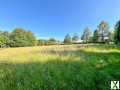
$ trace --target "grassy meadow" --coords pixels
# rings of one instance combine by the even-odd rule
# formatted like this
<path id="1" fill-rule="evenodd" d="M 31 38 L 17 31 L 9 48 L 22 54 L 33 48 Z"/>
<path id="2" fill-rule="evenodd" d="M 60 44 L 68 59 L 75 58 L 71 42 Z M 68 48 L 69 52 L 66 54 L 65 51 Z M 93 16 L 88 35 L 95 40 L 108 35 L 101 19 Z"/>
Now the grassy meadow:
<path id="1" fill-rule="evenodd" d="M 0 90 L 110 90 L 110 81 L 113 80 L 120 80 L 120 52 L 119 48 L 113 45 L 58 45 L 48 46 L 30 47 L 10 48 L 1 48 L 0 51 Z"/>

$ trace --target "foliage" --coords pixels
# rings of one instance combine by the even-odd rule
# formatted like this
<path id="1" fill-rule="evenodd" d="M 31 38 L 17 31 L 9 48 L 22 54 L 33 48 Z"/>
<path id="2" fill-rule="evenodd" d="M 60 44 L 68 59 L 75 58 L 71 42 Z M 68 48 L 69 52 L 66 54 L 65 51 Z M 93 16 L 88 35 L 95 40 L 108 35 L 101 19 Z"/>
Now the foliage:
<path id="1" fill-rule="evenodd" d="M 92 35 L 92 34 L 89 28 L 87 26 L 84 30 L 83 34 L 81 38 L 81 39 L 86 43 L 90 42 Z"/>
<path id="2" fill-rule="evenodd" d="M 61 43 L 53 38 L 48 39 L 50 40 L 39 39 L 38 41 L 38 45 L 37 43 L 38 47 L 40 45 L 56 45 Z"/>
<path id="3" fill-rule="evenodd" d="M 64 39 L 64 44 L 71 44 L 72 43 L 72 39 L 70 35 L 68 34 L 67 34 Z"/>
<path id="4" fill-rule="evenodd" d="M 78 41 L 79 40 L 79 36 L 75 33 L 72 38 L 73 43 L 74 41 Z"/>
<path id="5" fill-rule="evenodd" d="M 93 36 L 93 42 L 98 42 L 98 30 L 95 30 Z"/>
<path id="6" fill-rule="evenodd" d="M 24 31 L 26 30 L 19 28 L 17 28 L 11 33 L 10 38 L 12 41 L 11 43 L 13 44 L 11 44 L 13 48 L 14 47 L 18 47 L 31 46 L 35 46 L 36 44 L 36 38 L 33 33 L 29 31 Z"/>
<path id="7" fill-rule="evenodd" d="M 40 45 L 47 45 L 47 40 L 41 39 L 39 39 L 37 43 L 38 47 Z"/>
<path id="8" fill-rule="evenodd" d="M 1 49 L 3 47 L 23 47 L 28 46 L 45 45 L 49 45 L 66 44 L 73 44 L 71 43 L 75 44 L 77 40 L 79 43 L 79 37 L 76 32 L 72 37 L 68 34 L 65 36 L 63 43 L 61 43 L 61 42 L 54 39 L 55 38 L 50 38 L 49 40 L 45 40 L 39 39 L 37 40 L 35 35 L 31 31 L 27 31 L 21 28 L 17 28 L 11 32 L 5 32 L 7 31 L 2 32 L 1 30 L 0 35 L 0 45 Z M 98 26 L 98 28 L 93 32 L 93 36 L 92 33 L 88 27 L 85 28 L 82 36 L 81 37 L 81 42 L 86 43 L 107 43 L 105 42 L 110 43 L 108 42 L 113 43 L 114 43 L 114 42 L 118 44 L 120 43 L 120 31 L 119 33 L 120 29 L 120 21 L 118 22 L 117 23 L 115 27 L 115 32 L 110 32 L 109 28 L 109 24 L 107 22 L 103 21 L 101 21 L 101 22 Z"/>
<path id="9" fill-rule="evenodd" d="M 0 47 L 7 47 L 9 44 L 9 40 L 10 42 L 9 37 L 7 32 L 6 32 L 0 32 Z"/>
<path id="10" fill-rule="evenodd" d="M 99 38 L 98 36 L 98 42 L 105 42 L 107 40 L 108 42 L 109 38 L 109 26 L 107 22 L 103 21 L 102 20 L 98 27 L 98 34 Z M 107 39 L 106 40 L 106 38 L 107 38 Z"/>
<path id="11" fill-rule="evenodd" d="M 109 35 L 109 40 L 110 42 L 114 42 L 114 32 L 109 32 L 109 33 L 108 37 Z"/>
<path id="12" fill-rule="evenodd" d="M 48 45 L 53 45 L 57 44 L 57 42 L 54 38 L 50 38 L 47 42 Z"/>
<path id="13" fill-rule="evenodd" d="M 120 22 L 119 20 L 115 26 L 115 34 L 114 39 L 115 37 L 115 42 L 116 44 L 120 44 Z"/>

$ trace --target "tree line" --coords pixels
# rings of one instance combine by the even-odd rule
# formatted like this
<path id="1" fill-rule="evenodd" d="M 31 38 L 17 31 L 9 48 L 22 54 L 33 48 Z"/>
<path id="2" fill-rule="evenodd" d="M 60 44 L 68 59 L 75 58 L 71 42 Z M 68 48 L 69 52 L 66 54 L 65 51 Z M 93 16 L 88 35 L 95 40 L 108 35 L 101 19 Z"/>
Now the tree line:
<path id="1" fill-rule="evenodd" d="M 14 29 L 12 32 L 3 31 L 0 31 L 0 46 L 1 48 L 8 47 L 23 47 L 30 46 L 45 45 L 54 45 L 60 43 L 59 41 L 54 39 L 55 38 L 50 38 L 49 40 L 37 39 L 37 38 L 34 34 L 33 32 L 25 30 L 26 29 L 19 28 Z"/>
<path id="2" fill-rule="evenodd" d="M 64 39 L 64 43 L 68 44 L 73 43 L 76 41 L 78 41 L 80 39 L 83 41 L 81 42 L 77 42 L 80 43 L 112 43 L 119 44 L 120 42 L 120 21 L 117 22 L 115 26 L 114 30 L 110 30 L 109 24 L 105 21 L 101 21 L 97 28 L 96 27 L 96 31 L 95 29 L 94 32 L 91 31 L 89 27 L 86 27 L 83 32 L 82 36 L 80 37 L 76 34 L 71 37 L 69 34 L 66 35 Z"/>
<path id="3" fill-rule="evenodd" d="M 3 31 L 5 32 L 1 31 L 0 32 L 0 47 L 18 47 L 31 46 L 35 46 L 37 43 L 35 35 L 30 31 L 27 31 L 21 28 L 17 28 L 11 32 Z"/>
<path id="4" fill-rule="evenodd" d="M 111 43 L 120 44 L 120 21 L 117 22 L 113 31 L 111 31 L 108 23 L 104 21 L 101 21 L 101 22 L 98 26 L 94 32 L 91 32 L 90 28 L 88 27 L 85 28 L 81 37 L 76 33 L 72 36 L 69 35 L 71 34 L 67 34 L 64 39 L 63 42 L 61 42 L 53 38 L 51 38 L 48 40 L 41 39 L 37 39 L 33 32 L 25 30 L 26 29 L 18 28 L 14 29 L 12 32 L 2 31 L 0 31 L 0 46 L 1 48 L 6 47 L 21 47 L 30 46 L 45 45 L 49 45 L 64 44 L 81 43 Z M 82 40 L 82 42 L 79 42 L 79 40 Z"/>

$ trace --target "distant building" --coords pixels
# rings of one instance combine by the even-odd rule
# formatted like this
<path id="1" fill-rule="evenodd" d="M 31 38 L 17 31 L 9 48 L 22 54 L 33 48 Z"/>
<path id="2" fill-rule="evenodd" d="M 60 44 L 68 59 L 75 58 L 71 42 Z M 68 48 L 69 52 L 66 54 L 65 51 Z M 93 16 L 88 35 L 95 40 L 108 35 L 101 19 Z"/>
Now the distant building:
<path id="1" fill-rule="evenodd" d="M 73 44 L 78 44 L 83 43 L 83 40 L 80 39 L 76 41 L 72 41 Z"/>
<path id="2" fill-rule="evenodd" d="M 98 42 L 105 42 L 109 41 L 109 36 L 107 35 L 101 36 L 103 35 L 98 35 Z"/>

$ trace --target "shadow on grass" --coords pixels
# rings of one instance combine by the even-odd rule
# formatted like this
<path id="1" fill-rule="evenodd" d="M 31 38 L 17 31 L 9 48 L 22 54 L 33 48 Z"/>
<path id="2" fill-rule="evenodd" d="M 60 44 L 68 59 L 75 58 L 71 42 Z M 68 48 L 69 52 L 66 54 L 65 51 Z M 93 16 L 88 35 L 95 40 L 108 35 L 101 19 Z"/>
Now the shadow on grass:
<path id="1" fill-rule="evenodd" d="M 86 61 L 84 62 L 76 61 L 75 62 L 73 57 L 72 59 L 74 60 L 62 61 L 58 59 L 59 60 L 50 60 L 46 62 L 34 62 L 23 64 L 2 63 L 0 65 L 0 90 L 110 90 L 110 81 L 113 80 L 120 80 L 120 63 L 117 61 L 114 63 L 114 59 L 115 60 L 120 60 L 119 57 L 120 57 L 120 53 L 113 52 L 109 53 L 98 53 L 88 52 L 81 50 L 79 51 L 72 51 L 70 52 L 74 53 L 74 57 L 78 56 L 82 57 L 80 58 Z M 97 67 L 96 64 L 101 65 L 101 67 Z M 106 65 L 102 65 L 105 63 L 107 63 Z M 102 59 L 102 63 L 101 61 Z"/>

